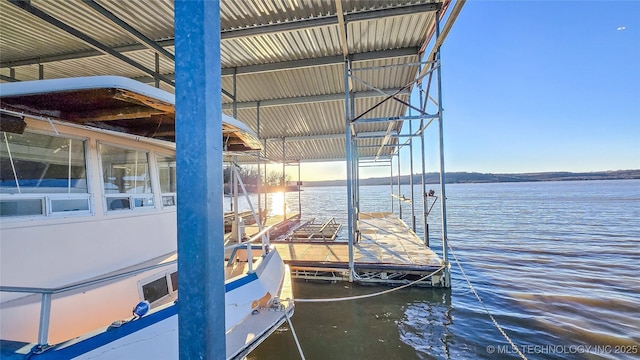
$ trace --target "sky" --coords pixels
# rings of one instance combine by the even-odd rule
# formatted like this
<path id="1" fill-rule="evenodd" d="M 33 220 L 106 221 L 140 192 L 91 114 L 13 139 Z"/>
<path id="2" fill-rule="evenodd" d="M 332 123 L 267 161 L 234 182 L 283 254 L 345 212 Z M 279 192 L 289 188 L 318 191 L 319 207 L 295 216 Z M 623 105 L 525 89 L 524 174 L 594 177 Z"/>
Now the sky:
<path id="1" fill-rule="evenodd" d="M 458 17 L 442 48 L 442 79 L 445 171 L 458 171 L 494 173 L 517 173 L 555 171 L 579 172 L 628 169 L 640 169 L 640 1 L 494 1 L 468 0 Z M 347 178 L 344 162 L 301 164 L 302 181 Z M 437 126 L 433 125 L 427 130 L 427 171 L 438 171 Z M 401 153 L 401 174 L 409 174 L 409 151 L 404 149 Z M 389 176 L 389 167 L 361 173 L 361 177 Z M 288 167 L 287 172 L 297 179 L 297 169 Z M 414 164 L 414 172 L 419 172 L 419 162 Z"/>

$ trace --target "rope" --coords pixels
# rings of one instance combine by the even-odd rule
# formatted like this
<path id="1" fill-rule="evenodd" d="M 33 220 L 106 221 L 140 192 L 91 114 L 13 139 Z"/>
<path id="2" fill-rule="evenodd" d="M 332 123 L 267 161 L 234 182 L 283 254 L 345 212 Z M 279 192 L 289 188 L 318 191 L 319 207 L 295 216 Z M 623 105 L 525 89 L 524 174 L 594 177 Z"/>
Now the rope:
<path id="1" fill-rule="evenodd" d="M 285 315 L 286 319 L 289 324 L 291 330 L 296 344 L 301 358 L 302 360 L 306 360 L 300 344 L 296 333 L 292 323 L 290 319 L 290 317 L 286 309 L 285 310 Z"/>
<path id="2" fill-rule="evenodd" d="M 442 266 L 428 275 L 424 276 L 419 279 L 407 284 L 390 289 L 374 293 L 348 297 L 334 298 L 330 298 L 318 299 L 320 298 L 312 299 L 292 299 L 296 302 L 318 303 L 319 302 L 331 302 L 346 301 L 355 300 L 373 297 L 393 292 L 404 288 L 409 287 L 434 275 L 443 270 L 446 266 Z"/>
<path id="3" fill-rule="evenodd" d="M 421 281 L 423 281 L 441 271 L 447 267 L 444 265 L 439 268 L 431 273 L 422 277 L 419 279 L 407 284 L 390 289 L 374 293 L 356 296 L 337 298 L 313 299 L 287 299 L 287 301 L 302 302 L 312 303 L 315 302 L 333 302 L 354 300 L 373 297 L 385 294 L 399 290 L 413 285 Z M 302 360 L 306 360 L 300 344 L 296 333 L 288 313 L 285 310 L 285 315 L 287 322 L 288 322 Z M 353 273 L 356 278 L 360 278 L 354 271 Z"/>
<path id="4" fill-rule="evenodd" d="M 520 350 L 506 333 L 488 309 L 471 283 L 469 279 L 463 269 L 456 255 L 451 246 L 449 241 L 447 241 L 447 245 L 469 287 L 479 302 L 494 324 L 499 331 L 508 342 L 515 351 L 523 360 L 527 360 L 527 358 Z"/>

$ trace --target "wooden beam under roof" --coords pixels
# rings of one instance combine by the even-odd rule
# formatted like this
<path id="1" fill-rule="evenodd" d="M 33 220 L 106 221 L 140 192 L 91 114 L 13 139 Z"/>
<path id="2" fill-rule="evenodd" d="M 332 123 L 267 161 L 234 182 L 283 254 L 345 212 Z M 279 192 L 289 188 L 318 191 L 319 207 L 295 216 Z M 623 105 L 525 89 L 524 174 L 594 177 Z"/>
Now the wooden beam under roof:
<path id="1" fill-rule="evenodd" d="M 167 114 L 165 111 L 142 106 L 134 106 L 122 108 L 95 109 L 79 112 L 70 113 L 65 116 L 71 120 L 82 122 L 99 122 L 131 119 L 150 118 L 155 115 Z"/>

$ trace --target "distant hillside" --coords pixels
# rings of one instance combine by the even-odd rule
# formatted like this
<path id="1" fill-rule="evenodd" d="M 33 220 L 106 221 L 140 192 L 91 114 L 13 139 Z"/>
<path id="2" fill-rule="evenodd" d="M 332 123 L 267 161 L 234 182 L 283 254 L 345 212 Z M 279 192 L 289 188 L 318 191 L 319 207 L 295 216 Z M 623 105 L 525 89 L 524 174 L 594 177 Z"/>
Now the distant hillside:
<path id="1" fill-rule="evenodd" d="M 446 173 L 445 179 L 447 183 L 482 183 L 505 182 L 525 182 L 548 181 L 591 180 L 640 179 L 640 170 L 620 170 L 616 171 L 584 172 L 579 173 L 565 172 L 552 172 L 530 173 L 508 174 L 499 174 L 470 172 L 458 172 Z M 330 181 L 310 181 L 304 182 L 303 186 L 309 187 L 320 186 L 342 186 L 346 185 L 346 180 L 332 180 Z M 359 185 L 389 185 L 389 177 L 361 179 Z M 431 184 L 440 182 L 438 173 L 428 173 L 425 177 L 426 182 Z M 410 184 L 409 175 L 404 175 L 400 177 L 400 184 Z M 415 184 L 421 183 L 421 175 L 415 173 L 413 180 Z M 393 177 L 393 184 L 397 184 L 397 177 Z"/>

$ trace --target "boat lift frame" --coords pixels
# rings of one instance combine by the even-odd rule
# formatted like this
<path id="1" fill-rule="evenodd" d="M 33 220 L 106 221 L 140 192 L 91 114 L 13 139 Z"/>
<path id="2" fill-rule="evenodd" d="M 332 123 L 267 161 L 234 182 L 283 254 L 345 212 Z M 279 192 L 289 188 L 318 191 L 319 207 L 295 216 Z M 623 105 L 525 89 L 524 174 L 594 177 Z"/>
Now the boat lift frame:
<path id="1" fill-rule="evenodd" d="M 393 94 L 386 93 L 361 80 L 356 74 L 380 67 L 354 68 L 350 57 L 345 57 L 345 112 L 348 222 L 347 226 L 349 253 L 349 281 L 354 281 L 354 244 L 359 233 L 358 218 L 360 209 L 359 182 L 359 167 L 379 164 L 390 167 L 391 211 L 394 212 L 394 197 L 398 200 L 398 216 L 403 219 L 402 202 L 408 202 L 411 206 L 411 229 L 416 232 L 416 224 L 413 182 L 413 138 L 420 138 L 422 194 L 422 218 L 425 246 L 429 247 L 428 218 L 428 200 L 430 196 L 426 189 L 425 132 L 435 119 L 438 125 L 439 171 L 441 218 L 442 259 L 444 267 L 444 287 L 451 287 L 451 279 L 448 250 L 444 153 L 441 58 L 441 46 L 457 14 L 454 9 L 445 26 L 446 31 L 441 33 L 440 24 L 443 14 L 442 8 L 435 13 L 435 42 L 431 52 L 422 54 L 424 60 L 416 63 L 391 66 L 418 66 L 419 70 L 414 80 L 404 86 L 402 90 L 409 88 L 413 90 L 408 102 L 397 97 L 400 91 Z M 368 135 L 367 138 L 377 137 L 384 139 L 373 162 L 360 162 L 358 149 L 362 147 L 358 143 L 359 138 L 355 124 L 368 122 L 385 122 L 389 124 L 386 133 L 377 135 Z M 363 84 L 370 89 L 386 95 L 383 100 L 356 115 L 355 97 L 351 91 L 353 82 Z M 366 117 L 366 115 L 384 102 L 390 100 L 401 102 L 408 110 L 408 115 L 395 117 Z M 400 158 L 400 150 L 404 147 L 408 147 L 410 160 L 410 184 L 411 190 L 409 199 L 401 195 L 400 178 L 401 173 Z M 408 121 L 408 134 L 392 131 L 395 123 Z M 397 194 L 393 193 L 393 158 L 397 161 Z M 392 156 L 381 156 L 382 150 L 389 145 L 396 148 Z M 426 112 L 429 104 L 435 107 L 436 113 Z M 415 133 L 413 129 L 413 121 L 420 123 Z M 414 104 L 414 97 L 418 97 L 419 104 Z M 433 97 L 432 92 L 436 93 L 437 100 Z M 397 142 L 389 141 L 395 137 Z M 403 138 L 407 139 L 401 144 Z"/>

